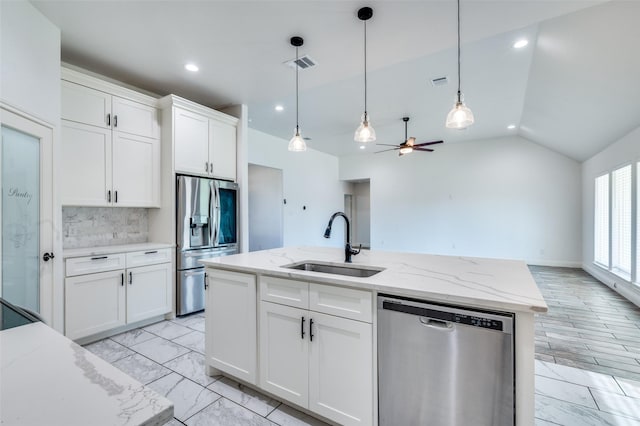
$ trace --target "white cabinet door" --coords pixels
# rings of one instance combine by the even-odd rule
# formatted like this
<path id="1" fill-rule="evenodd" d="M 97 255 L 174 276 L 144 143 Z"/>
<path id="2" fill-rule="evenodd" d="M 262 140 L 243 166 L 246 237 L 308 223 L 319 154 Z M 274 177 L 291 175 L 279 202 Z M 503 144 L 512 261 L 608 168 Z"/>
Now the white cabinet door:
<path id="1" fill-rule="evenodd" d="M 307 407 L 308 401 L 308 382 L 309 342 L 308 337 L 309 311 L 268 302 L 261 302 L 260 327 L 260 387 L 274 394 L 303 407 Z"/>
<path id="2" fill-rule="evenodd" d="M 152 138 L 159 138 L 158 110 L 153 107 L 125 99 L 113 96 L 112 101 L 113 122 L 112 123 L 113 129 L 122 132 Z"/>
<path id="3" fill-rule="evenodd" d="M 92 206 L 109 206 L 109 192 L 112 186 L 112 156 L 111 133 L 109 129 L 85 125 L 62 120 L 62 128 L 61 132 L 62 142 L 61 188 L 63 205 Z"/>
<path id="4" fill-rule="evenodd" d="M 171 273 L 172 269 L 170 263 L 154 265 L 127 269 L 126 279 L 127 285 L 126 295 L 127 303 L 127 314 L 126 318 L 127 324 L 167 313 L 171 311 Z"/>
<path id="5" fill-rule="evenodd" d="M 160 164 L 160 140 L 115 132 L 113 132 L 113 198 L 114 206 L 131 207 L 150 207 L 159 206 Z"/>
<path id="6" fill-rule="evenodd" d="M 61 104 L 61 117 L 62 119 L 104 128 L 111 128 L 111 95 L 106 93 L 77 84 L 66 81 L 62 81 Z"/>
<path id="7" fill-rule="evenodd" d="M 257 335 L 256 276 L 248 274 L 207 269 L 208 279 L 208 287 L 206 299 L 206 363 L 211 366 L 241 379 L 252 384 L 256 384 L 257 356 Z"/>
<path id="8" fill-rule="evenodd" d="M 120 270 L 65 278 L 65 335 L 71 339 L 78 339 L 117 327 L 125 324 L 125 301 L 124 270 Z"/>
<path id="9" fill-rule="evenodd" d="M 175 151 L 174 156 L 176 172 L 203 175 L 209 175 L 209 120 L 207 117 L 174 107 L 174 147 Z"/>
<path id="10" fill-rule="evenodd" d="M 210 147 L 210 161 L 212 164 L 212 172 L 214 177 L 224 179 L 236 181 L 236 127 L 228 124 L 210 120 L 210 132 L 212 140 Z"/>
<path id="11" fill-rule="evenodd" d="M 343 425 L 373 425 L 373 369 L 372 324 L 312 312 L 313 326 L 313 339 L 309 345 L 309 409 Z"/>

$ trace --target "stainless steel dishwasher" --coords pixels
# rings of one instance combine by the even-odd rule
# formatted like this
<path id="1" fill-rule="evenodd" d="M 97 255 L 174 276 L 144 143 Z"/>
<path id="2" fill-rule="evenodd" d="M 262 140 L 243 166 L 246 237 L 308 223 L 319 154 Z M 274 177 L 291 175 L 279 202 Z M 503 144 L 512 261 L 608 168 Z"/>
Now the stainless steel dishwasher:
<path id="1" fill-rule="evenodd" d="M 378 299 L 378 368 L 379 426 L 420 425 L 447 426 L 502 426 L 515 424 L 514 395 L 514 361 L 513 316 L 509 314 L 468 309 L 380 295 Z"/>

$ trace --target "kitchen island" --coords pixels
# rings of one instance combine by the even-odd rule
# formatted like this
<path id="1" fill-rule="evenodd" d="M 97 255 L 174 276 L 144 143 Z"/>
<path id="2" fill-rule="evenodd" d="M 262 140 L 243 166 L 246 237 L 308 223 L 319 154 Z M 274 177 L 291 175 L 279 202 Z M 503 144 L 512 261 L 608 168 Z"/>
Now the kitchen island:
<path id="1" fill-rule="evenodd" d="M 19 312 L 2 303 L 0 307 L 0 328 L 4 328 L 0 332 L 0 424 L 5 425 L 27 426 L 116 425 L 162 425 L 171 420 L 173 415 L 173 403 L 44 324 L 28 318 L 16 323 Z"/>
<path id="2" fill-rule="evenodd" d="M 378 425 L 377 317 L 376 312 L 378 294 L 417 299 L 433 303 L 509 314 L 513 317 L 515 393 L 515 417 L 517 425 L 534 425 L 534 313 L 546 312 L 547 307 L 525 263 L 520 261 L 374 251 L 363 251 L 349 264 L 344 264 L 344 250 L 339 248 L 313 247 L 294 247 L 241 254 L 202 261 L 207 268 L 206 361 L 211 374 L 220 371 L 318 416 L 342 424 Z M 355 267 L 365 271 L 378 272 L 368 277 L 319 272 L 292 268 L 305 263 Z"/>

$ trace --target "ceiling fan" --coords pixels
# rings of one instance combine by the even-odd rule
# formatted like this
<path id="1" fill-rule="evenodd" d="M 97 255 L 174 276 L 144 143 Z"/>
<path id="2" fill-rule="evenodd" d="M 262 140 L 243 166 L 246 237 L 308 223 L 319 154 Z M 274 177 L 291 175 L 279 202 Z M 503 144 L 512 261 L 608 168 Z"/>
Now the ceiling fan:
<path id="1" fill-rule="evenodd" d="M 416 139 L 413 137 L 407 138 L 407 128 L 409 117 L 403 117 L 402 119 L 405 124 L 405 141 L 399 145 L 383 144 L 375 144 L 378 145 L 390 146 L 395 147 L 381 151 L 375 152 L 378 153 L 385 152 L 395 150 L 399 150 L 398 156 L 402 156 L 410 153 L 414 151 L 418 151 L 433 152 L 434 150 L 429 148 L 425 148 L 426 146 L 438 144 L 443 143 L 443 140 L 422 143 L 416 144 L 415 141 Z"/>

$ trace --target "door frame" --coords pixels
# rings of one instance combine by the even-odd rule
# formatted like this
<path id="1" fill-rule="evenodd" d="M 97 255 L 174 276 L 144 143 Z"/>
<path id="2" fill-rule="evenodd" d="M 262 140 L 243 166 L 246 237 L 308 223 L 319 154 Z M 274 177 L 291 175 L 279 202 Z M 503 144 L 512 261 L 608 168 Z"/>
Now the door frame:
<path id="1" fill-rule="evenodd" d="M 55 303 L 62 293 L 54 295 L 54 282 L 57 276 L 62 255 L 59 245 L 58 215 L 55 210 L 56 203 L 55 192 L 55 177 L 53 168 L 54 160 L 54 138 L 56 127 L 51 124 L 37 118 L 5 103 L 0 101 L 0 125 L 5 125 L 38 138 L 40 142 L 40 249 L 39 257 L 40 261 L 39 305 L 41 317 L 51 326 L 54 322 L 54 312 L 62 308 L 61 304 Z M 42 261 L 42 255 L 46 252 L 51 252 L 59 256 L 47 262 Z M 2 201 L 0 196 L 0 221 L 1 219 L 1 205 Z M 3 252 L 0 244 L 0 258 Z M 57 324 L 57 329 L 61 328 L 61 324 Z"/>

